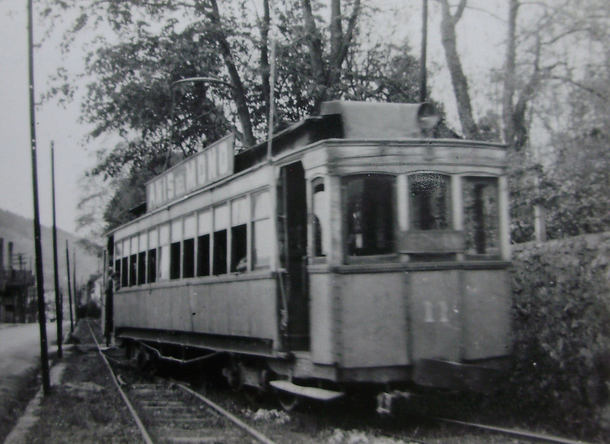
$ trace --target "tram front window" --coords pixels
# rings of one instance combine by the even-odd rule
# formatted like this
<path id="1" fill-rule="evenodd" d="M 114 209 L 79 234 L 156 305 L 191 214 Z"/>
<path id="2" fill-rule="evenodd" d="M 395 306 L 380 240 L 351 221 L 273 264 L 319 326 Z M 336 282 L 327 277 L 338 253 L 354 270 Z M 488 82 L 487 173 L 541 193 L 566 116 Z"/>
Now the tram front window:
<path id="1" fill-rule="evenodd" d="M 448 229 L 450 224 L 450 196 L 449 187 L 450 181 L 448 176 L 439 174 L 414 174 L 409 177 L 409 184 L 411 208 L 410 209 L 412 225 L 415 230 L 441 230 Z"/>
<path id="2" fill-rule="evenodd" d="M 465 242 L 466 254 L 473 254 L 499 255 L 499 208 L 498 203 L 499 197 L 498 182 L 497 178 L 470 177 L 463 180 L 464 222 Z"/>
<path id="3" fill-rule="evenodd" d="M 329 249 L 330 239 L 330 233 L 329 228 L 330 220 L 327 199 L 327 195 L 324 184 L 323 179 L 319 178 L 313 182 L 313 219 L 314 255 L 318 257 L 326 255 Z"/>
<path id="4" fill-rule="evenodd" d="M 345 180 L 347 211 L 347 244 L 348 254 L 352 256 L 365 256 L 387 254 L 395 252 L 394 231 L 394 188 L 395 178 L 391 176 L 378 174 L 369 174 L 349 177 Z"/>

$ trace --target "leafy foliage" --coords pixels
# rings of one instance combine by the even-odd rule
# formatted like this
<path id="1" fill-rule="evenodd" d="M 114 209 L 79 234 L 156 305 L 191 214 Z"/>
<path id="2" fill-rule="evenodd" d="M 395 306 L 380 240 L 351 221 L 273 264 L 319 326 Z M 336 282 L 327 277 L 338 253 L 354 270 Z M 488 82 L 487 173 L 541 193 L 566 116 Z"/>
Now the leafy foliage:
<path id="1" fill-rule="evenodd" d="M 115 195 L 108 204 L 104 217 L 110 228 L 133 217 L 128 210 L 144 198 L 144 185 L 152 176 L 161 172 L 177 159 L 172 153 L 178 152 L 185 157 L 232 131 L 246 148 L 265 136 L 269 109 L 270 31 L 274 27 L 277 69 L 275 111 L 279 121 L 296 121 L 317 111 L 322 100 L 338 99 L 416 102 L 418 95 L 419 61 L 409 54 L 408 44 L 398 46 L 376 41 L 367 32 L 367 21 L 372 19 L 371 9 L 361 7 L 359 0 L 344 2 L 329 0 L 329 5 L 318 2 L 285 0 L 275 4 L 273 11 L 265 0 L 262 15 L 251 2 L 243 1 L 219 4 L 214 0 L 187 0 L 183 2 L 124 0 L 109 2 L 98 0 L 78 1 L 48 0 L 49 6 L 44 13 L 51 17 L 60 17 L 66 10 L 77 11 L 77 17 L 63 40 L 67 51 L 74 43 L 75 37 L 86 30 L 98 33 L 89 46 L 84 77 L 88 82 L 82 108 L 81 120 L 95 126 L 89 137 L 94 139 L 106 134 L 118 134 L 126 141 L 99 153 L 100 160 L 89 176 L 108 179 Z M 61 67 L 54 79 L 51 94 L 73 97 L 74 89 L 67 71 Z M 214 79 L 176 84 L 178 80 L 191 78 Z M 328 5 L 330 21 L 321 13 Z M 444 125 L 440 132 L 452 134 Z"/>
<path id="2" fill-rule="evenodd" d="M 560 241 L 554 241 L 541 245 L 525 244 L 519 248 L 514 257 L 513 282 L 513 323 L 515 364 L 506 388 L 517 410 L 535 412 L 538 418 L 550 421 L 567 432 L 580 431 L 581 436 L 610 433 L 610 423 L 604 423 L 603 416 L 610 403 L 610 323 L 610 303 L 607 291 L 610 280 L 610 233 L 575 237 Z"/>

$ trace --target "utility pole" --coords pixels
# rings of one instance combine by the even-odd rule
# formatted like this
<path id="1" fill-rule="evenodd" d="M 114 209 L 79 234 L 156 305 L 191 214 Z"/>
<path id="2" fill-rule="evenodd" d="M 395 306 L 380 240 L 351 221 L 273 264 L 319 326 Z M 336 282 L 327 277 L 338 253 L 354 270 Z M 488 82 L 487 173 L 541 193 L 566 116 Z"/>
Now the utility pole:
<path id="1" fill-rule="evenodd" d="M 423 0 L 422 27 L 422 34 L 421 55 L 420 64 L 421 62 L 420 83 L 420 103 L 424 103 L 426 101 L 427 77 L 427 70 L 426 66 L 427 62 L 427 38 L 428 4 L 428 0 Z"/>
<path id="2" fill-rule="evenodd" d="M 70 275 L 69 247 L 68 240 L 66 240 L 66 256 L 67 268 L 68 288 L 69 302 L 70 312 L 70 316 L 71 332 L 73 335 L 74 331 L 73 308 L 72 297 L 72 291 Z"/>
<path id="3" fill-rule="evenodd" d="M 56 309 L 57 337 L 58 352 L 57 355 L 61 359 L 63 355 L 62 348 L 62 333 L 63 311 L 62 302 L 60 294 L 58 263 L 57 227 L 56 224 L 56 210 L 55 187 L 54 151 L 54 142 L 51 140 L 51 168 L 52 190 L 52 203 L 53 225 L 53 246 L 54 268 L 55 301 Z"/>
<path id="4" fill-rule="evenodd" d="M 74 304 L 75 314 L 77 313 L 80 305 L 80 297 L 78 297 L 77 292 L 77 285 L 76 264 L 76 258 L 75 249 L 73 246 L 73 284 Z M 78 318 L 77 316 L 77 320 L 78 322 Z"/>
<path id="5" fill-rule="evenodd" d="M 28 0 L 28 43 L 29 77 L 30 131 L 33 193 L 34 215 L 34 230 L 35 246 L 38 313 L 40 333 L 41 359 L 43 391 L 45 396 L 50 395 L 50 378 L 48 357 L 44 292 L 43 258 L 42 253 L 38 192 L 37 167 L 36 132 L 35 103 L 34 81 L 33 32 L 33 0 Z"/>

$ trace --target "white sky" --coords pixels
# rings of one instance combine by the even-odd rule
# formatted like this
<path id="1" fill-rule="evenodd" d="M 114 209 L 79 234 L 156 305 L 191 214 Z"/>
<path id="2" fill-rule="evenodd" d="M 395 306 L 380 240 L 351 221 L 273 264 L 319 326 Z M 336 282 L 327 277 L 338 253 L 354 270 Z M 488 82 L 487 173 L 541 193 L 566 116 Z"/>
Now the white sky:
<path id="1" fill-rule="evenodd" d="M 33 213 L 28 91 L 27 50 L 27 2 L 23 0 L 0 0 L 0 139 L 0 208 L 31 218 Z M 79 104 L 74 102 L 65 110 L 52 101 L 36 109 L 40 214 L 42 223 L 49 227 L 52 223 L 50 156 L 51 139 L 55 144 L 57 221 L 59 228 L 75 232 L 76 207 L 79 199 L 78 180 L 87 168 L 94 164 L 94 152 L 104 140 L 86 148 L 82 140 L 88 129 L 77 123 Z M 464 68 L 469 78 L 475 111 L 481 109 L 480 103 L 488 103 L 488 75 L 490 66 L 501 66 L 504 51 L 501 45 L 505 31 L 505 24 L 478 10 L 467 10 L 458 28 L 458 38 Z M 430 79 L 435 99 L 443 102 L 456 128 L 455 103 L 444 61 L 440 39 L 438 5 L 430 0 L 429 47 L 428 59 L 431 67 L 438 67 Z M 421 11 L 421 0 L 391 0 L 399 12 L 381 19 L 380 32 L 392 32 L 391 37 L 398 41 L 407 34 L 415 53 L 419 57 Z M 48 75 L 65 62 L 56 46 L 58 40 L 46 42 L 35 51 L 35 93 L 39 97 L 46 91 Z M 506 17 L 504 2 L 500 0 L 471 0 L 470 4 L 494 11 L 500 17 Z M 69 63 L 78 71 L 82 56 L 74 52 Z M 42 27 L 35 17 L 35 41 L 40 43 Z M 382 6 L 388 6 L 391 2 L 383 1 Z"/>

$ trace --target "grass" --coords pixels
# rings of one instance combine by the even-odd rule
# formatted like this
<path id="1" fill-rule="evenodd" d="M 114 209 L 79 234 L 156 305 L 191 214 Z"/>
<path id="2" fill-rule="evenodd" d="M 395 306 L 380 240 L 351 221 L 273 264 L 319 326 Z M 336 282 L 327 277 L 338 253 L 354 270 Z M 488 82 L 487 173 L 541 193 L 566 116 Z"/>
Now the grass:
<path id="1" fill-rule="evenodd" d="M 43 398 L 38 415 L 40 420 L 30 429 L 26 441 L 33 444 L 38 443 L 50 444 L 69 443 L 110 443 L 115 444 L 142 443 L 141 435 L 126 408 L 111 379 L 109 371 L 96 349 L 91 346 L 93 340 L 85 323 L 81 321 L 75 334 L 81 343 L 64 352 L 63 363 L 67 364 L 60 385 L 53 387 L 51 395 Z"/>

